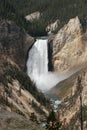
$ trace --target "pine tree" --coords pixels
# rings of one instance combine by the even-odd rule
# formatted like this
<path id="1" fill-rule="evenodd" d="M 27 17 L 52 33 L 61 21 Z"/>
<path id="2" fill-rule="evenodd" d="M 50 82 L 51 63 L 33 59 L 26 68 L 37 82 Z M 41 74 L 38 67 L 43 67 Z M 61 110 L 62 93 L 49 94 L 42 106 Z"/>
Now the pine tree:
<path id="1" fill-rule="evenodd" d="M 50 113 L 48 118 L 47 121 L 46 129 L 49 130 L 59 130 L 59 129 L 61 126 L 61 124 L 56 118 L 54 111 L 52 110 Z"/>
<path id="2" fill-rule="evenodd" d="M 80 76 L 78 76 L 77 83 L 77 90 L 79 94 L 80 100 L 80 120 L 81 126 L 81 130 L 83 130 L 83 106 L 82 103 L 83 105 L 82 100 L 82 89 L 83 89 L 81 81 L 82 81 L 82 77 Z"/>

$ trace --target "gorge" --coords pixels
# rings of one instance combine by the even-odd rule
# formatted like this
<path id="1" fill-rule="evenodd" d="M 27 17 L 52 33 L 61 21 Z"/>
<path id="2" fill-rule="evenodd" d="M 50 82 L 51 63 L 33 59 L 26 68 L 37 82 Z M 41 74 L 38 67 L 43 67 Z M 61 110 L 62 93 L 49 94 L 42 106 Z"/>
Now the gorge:
<path id="1" fill-rule="evenodd" d="M 54 130 L 87 130 L 87 0 L 52 0 L 54 1 L 46 0 L 0 0 L 0 130 Z M 55 115 L 56 119 L 55 122 L 52 120 Z M 25 19 L 27 15 L 29 19 Z M 52 128 L 55 126 L 57 128 Z"/>
<path id="2" fill-rule="evenodd" d="M 48 38 L 45 39 L 41 38 L 37 39 L 35 43 L 34 44 L 34 39 L 27 34 L 23 31 L 23 33 L 13 22 L 7 21 L 2 21 L 1 24 L 1 28 L 2 30 L 6 29 L 6 32 L 5 32 L 0 34 L 1 38 L 1 44 L 0 48 L 1 53 L 0 64 L 1 70 L 0 68 L 1 79 L 0 84 L 1 82 L 1 98 L 3 98 L 2 102 L 4 100 L 7 102 L 3 102 L 1 107 L 3 107 L 3 103 L 5 107 L 5 109 L 9 108 L 9 111 L 13 111 L 15 112 L 20 110 L 20 112 L 24 114 L 26 118 L 27 117 L 30 118 L 30 115 L 33 111 L 38 118 L 42 116 L 32 107 L 32 99 L 34 99 L 34 101 L 37 105 L 37 108 L 39 108 L 40 104 L 37 100 L 41 102 L 42 103 L 46 103 L 43 96 L 41 99 L 42 93 L 38 93 L 37 89 L 35 89 L 36 84 L 38 88 L 38 89 L 44 92 L 48 91 L 50 89 L 56 85 L 60 81 L 62 82 L 63 79 L 67 78 L 71 75 L 77 71 L 78 71 L 77 68 L 79 68 L 78 64 L 82 66 L 87 64 L 86 63 L 87 52 L 86 49 L 87 49 L 86 44 L 86 37 L 83 36 L 85 36 L 80 29 L 81 26 L 79 22 L 79 20 L 76 16 L 76 18 L 70 20 L 70 22 L 61 29 L 55 37 L 54 37 L 52 42 L 49 42 Z M 57 94 L 61 91 L 62 95 L 69 95 L 70 97 L 67 102 L 70 104 L 72 104 L 72 108 L 75 106 L 73 105 L 71 100 L 72 96 L 71 91 L 73 87 L 76 91 L 75 86 L 76 86 L 75 81 L 77 79 L 74 75 L 75 79 L 73 82 L 73 86 L 71 80 L 71 76 L 68 84 L 68 81 L 64 82 L 64 86 L 63 84 L 59 86 L 55 90 Z M 29 78 L 27 75 L 23 70 L 25 62 L 26 52 L 27 54 L 28 48 L 29 50 L 29 54 L 27 64 L 27 72 L 29 76 Z M 55 70 L 51 71 L 51 66 L 49 70 L 49 49 L 51 55 L 50 62 L 52 62 L 54 66 L 53 65 L 54 69 Z M 60 106 L 60 109 L 63 114 L 63 109 L 66 106 L 65 101 L 61 104 L 65 104 L 62 108 Z M 35 87 L 34 85 L 30 78 L 36 82 L 36 83 Z M 73 114 L 70 119 L 67 116 L 68 121 L 73 119 Z M 50 50 L 49 45 L 53 47 L 53 50 Z M 76 92 L 74 91 L 74 94 L 77 98 Z M 86 88 L 84 84 L 84 93 Z M 5 93 L 6 97 L 3 95 L 3 91 Z M 14 33 L 13 32 L 13 27 L 15 28 Z M 13 106 L 11 106 L 11 102 L 13 102 Z M 72 63 L 70 59 L 72 58 L 73 64 Z M 10 105 L 9 106 L 5 103 L 9 103 Z M 62 73 L 65 71 L 66 72 L 67 69 L 67 73 Z M 64 121 L 64 118 L 62 114 L 62 118 Z M 85 69 L 81 71 L 86 71 L 86 69 Z M 58 73 L 60 69 L 61 73 Z M 62 90 L 59 90 L 61 86 Z M 72 109 L 72 111 L 76 111 L 74 110 L 76 109 Z M 44 113 L 47 113 L 46 109 Z M 65 109 L 64 112 L 68 112 Z M 53 106 L 55 107 L 54 110 L 57 106 Z M 77 101 L 76 99 L 73 101 Z M 79 106 L 78 104 L 78 108 L 79 110 Z M 7 35 L 5 36 L 4 33 Z M 84 97 L 86 94 L 85 92 Z M 8 40 L 7 37 L 8 35 Z M 69 39 L 66 38 L 68 37 Z M 2 40 L 5 39 L 7 40 Z M 4 46 L 7 45 L 9 46 Z M 13 47 L 14 44 L 14 49 Z M 7 52 L 6 50 L 7 47 Z M 19 96 L 20 93 L 20 98 Z"/>

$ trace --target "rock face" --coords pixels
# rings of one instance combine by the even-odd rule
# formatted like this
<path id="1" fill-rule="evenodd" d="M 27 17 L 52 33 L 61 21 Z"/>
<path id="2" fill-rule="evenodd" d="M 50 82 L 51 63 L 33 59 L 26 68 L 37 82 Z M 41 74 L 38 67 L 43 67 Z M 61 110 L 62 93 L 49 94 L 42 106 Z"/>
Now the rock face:
<path id="1" fill-rule="evenodd" d="M 83 128 L 83 130 L 87 130 L 87 100 L 86 101 L 87 97 L 87 67 L 84 68 L 77 72 L 67 79 L 63 81 L 62 81 L 51 90 L 50 91 L 49 93 L 56 96 L 61 97 L 62 101 L 62 102 L 58 107 L 58 117 L 57 117 L 62 123 L 62 125 L 61 130 L 81 130 L 81 125 Z"/>
<path id="2" fill-rule="evenodd" d="M 33 113 L 34 120 L 39 120 L 43 117 L 40 116 L 47 115 L 48 113 L 48 112 L 44 106 L 40 104 L 46 103 L 45 100 L 46 99 L 42 93 L 38 91 L 35 85 L 31 80 L 27 74 L 23 71 L 25 66 L 25 61 L 27 54 L 28 50 L 32 45 L 34 41 L 34 39 L 30 36 L 27 34 L 26 34 L 24 30 L 19 28 L 14 22 L 5 20 L 1 20 L 3 21 L 0 21 L 0 103 L 1 107 L 8 111 L 17 113 L 22 115 L 28 119 L 30 119 Z M 43 96 L 43 101 L 41 100 L 42 98 Z M 46 107 L 46 104 L 45 105 Z"/>
<path id="3" fill-rule="evenodd" d="M 50 44 L 53 44 L 53 55 L 52 62 L 54 67 L 54 71 L 61 72 L 66 72 L 72 70 L 72 71 L 77 70 L 79 69 L 80 70 L 67 79 L 61 82 L 54 88 L 49 92 L 53 94 L 53 95 L 57 94 L 55 95 L 62 97 L 63 100 L 61 104 L 59 105 L 58 110 L 58 117 L 62 123 L 62 125 L 61 130 L 87 130 L 87 99 L 86 101 L 87 97 L 87 32 L 83 33 L 82 27 L 78 17 L 75 18 L 70 20 L 58 33 L 53 39 Z"/>
<path id="4" fill-rule="evenodd" d="M 87 69 L 85 68 L 83 73 L 83 71 L 79 74 L 81 75 L 78 75 L 77 79 L 74 79 L 74 84 L 72 88 L 71 94 L 66 98 L 64 100 L 61 105 L 60 105 L 58 109 L 58 113 L 59 117 L 62 122 L 63 126 L 62 125 L 62 130 L 64 129 L 65 130 L 81 130 L 82 127 L 84 129 L 82 130 L 87 130 L 87 111 L 86 113 L 87 107 L 87 99 L 86 101 L 87 97 Z"/>
<path id="5" fill-rule="evenodd" d="M 41 15 L 39 11 L 32 13 L 28 15 L 25 17 L 27 21 L 33 22 L 34 20 L 38 20 L 39 19 Z"/>
<path id="6" fill-rule="evenodd" d="M 54 23 L 52 23 L 46 27 L 46 32 L 47 30 L 48 34 L 52 34 L 50 33 L 55 32 L 58 27 L 60 22 L 58 18 Z"/>
<path id="7" fill-rule="evenodd" d="M 22 115 L 28 119 L 31 117 L 32 113 L 34 113 L 35 121 L 37 116 L 37 120 L 40 120 L 42 118 L 41 115 L 45 115 L 44 116 L 48 114 L 48 112 L 43 105 L 40 104 L 44 102 L 45 103 L 47 103 L 43 94 L 39 92 L 38 91 L 34 84 L 25 72 L 22 71 L 17 64 L 8 57 L 4 57 L 6 56 L 4 55 L 0 57 L 0 105 L 6 109 L 6 110 L 11 112 L 15 112 Z M 42 98 L 43 96 L 43 100 Z"/>
<path id="8" fill-rule="evenodd" d="M 9 112 L 5 110 L 0 107 L 0 130 L 7 130 L 5 129 L 12 130 L 16 130 L 14 129 L 19 130 L 36 130 L 34 129 L 39 130 L 45 130 L 41 128 L 37 125 L 37 124 L 29 120 L 27 120 L 22 116 L 18 115 L 14 113 Z"/>
<path id="9" fill-rule="evenodd" d="M 26 34 L 24 30 L 18 27 L 15 23 L 11 21 L 1 20 L 0 23 L 0 53 L 4 54 L 4 55 L 8 56 L 23 69 L 24 69 L 25 65 L 25 61 L 27 54 L 27 52 L 29 48 L 34 42 L 34 38 L 33 38 L 27 34 Z"/>
<path id="10" fill-rule="evenodd" d="M 87 62 L 87 35 L 85 34 L 83 34 L 82 29 L 82 25 L 81 27 L 80 21 L 78 17 L 71 19 L 57 34 L 53 40 L 53 56 L 52 60 L 54 68 L 55 71 L 62 72 L 75 69 L 79 67 Z"/>

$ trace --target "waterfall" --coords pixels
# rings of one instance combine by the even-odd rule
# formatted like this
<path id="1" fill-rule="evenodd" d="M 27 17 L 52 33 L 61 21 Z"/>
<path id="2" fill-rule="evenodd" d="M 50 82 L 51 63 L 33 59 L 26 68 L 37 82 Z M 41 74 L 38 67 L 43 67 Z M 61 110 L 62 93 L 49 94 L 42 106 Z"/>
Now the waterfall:
<path id="1" fill-rule="evenodd" d="M 38 79 L 42 74 L 46 74 L 48 71 L 48 51 L 47 44 L 47 40 L 41 40 L 37 39 L 30 51 L 29 54 L 29 58 L 27 64 L 28 68 L 27 66 L 28 70 L 27 68 L 28 74 L 31 78 L 31 79 L 35 80 L 39 80 Z"/>
<path id="2" fill-rule="evenodd" d="M 57 73 L 57 74 L 54 72 L 48 72 L 48 46 L 47 41 L 49 40 L 45 39 L 37 39 L 36 41 L 30 50 L 29 53 L 27 64 L 27 72 L 29 76 L 36 84 L 38 89 L 43 90 L 41 91 L 46 91 L 53 87 L 60 81 L 68 77 L 71 74 L 66 75 L 62 75 Z"/>
<path id="3" fill-rule="evenodd" d="M 48 43 L 47 45 L 48 40 L 46 39 L 37 39 L 33 46 L 32 47 L 29 52 L 27 64 L 27 72 L 30 77 L 36 84 L 38 89 L 40 89 L 42 91 L 46 91 L 48 90 L 58 83 L 59 79 L 59 78 L 58 74 L 52 72 L 48 72 Z"/>

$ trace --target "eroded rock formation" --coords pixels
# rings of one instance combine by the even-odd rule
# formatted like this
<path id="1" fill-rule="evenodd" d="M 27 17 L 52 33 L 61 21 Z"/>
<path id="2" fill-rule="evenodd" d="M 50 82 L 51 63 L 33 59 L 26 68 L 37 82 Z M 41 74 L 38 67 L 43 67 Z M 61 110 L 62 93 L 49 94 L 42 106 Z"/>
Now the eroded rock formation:
<path id="1" fill-rule="evenodd" d="M 71 19 L 70 20 L 57 34 L 53 40 L 53 56 L 52 60 L 55 72 L 56 71 L 62 72 L 75 69 L 79 67 L 80 67 L 87 62 L 87 35 L 82 33 L 82 27 L 80 21 L 78 17 Z"/>
<path id="2" fill-rule="evenodd" d="M 87 111 L 86 113 L 87 107 L 87 99 L 86 101 L 87 97 L 87 70 L 85 67 L 84 71 L 82 71 L 81 70 L 80 75 L 79 74 L 75 80 L 74 78 L 74 84 L 72 88 L 72 90 L 68 97 L 64 99 L 64 100 L 61 105 L 60 105 L 58 109 L 58 113 L 59 117 L 62 122 L 62 130 L 64 129 L 65 130 L 83 130 L 81 129 L 86 130 L 87 128 Z"/>
<path id="3" fill-rule="evenodd" d="M 60 20 L 58 18 L 56 21 L 50 24 L 46 27 L 46 32 L 47 30 L 48 34 L 50 34 L 56 31 L 60 23 Z"/>
<path id="4" fill-rule="evenodd" d="M 32 45 L 34 41 L 34 38 L 33 38 L 27 34 L 26 33 L 24 30 L 17 26 L 14 22 L 5 20 L 1 20 L 0 23 L 0 106 L 6 110 L 11 112 L 15 112 L 22 115 L 28 119 L 30 119 L 33 112 L 33 116 L 37 119 L 34 120 L 37 120 L 43 118 L 40 116 L 46 114 L 47 116 L 48 112 L 43 105 L 40 104 L 44 104 L 39 102 L 39 98 L 41 101 L 41 97 L 42 93 L 38 92 L 37 87 L 36 89 L 35 85 L 23 70 L 24 70 L 25 64 L 25 60 L 29 49 Z M 45 98 L 43 94 L 43 99 L 45 102 Z M 37 100 L 37 96 L 38 98 Z"/>

